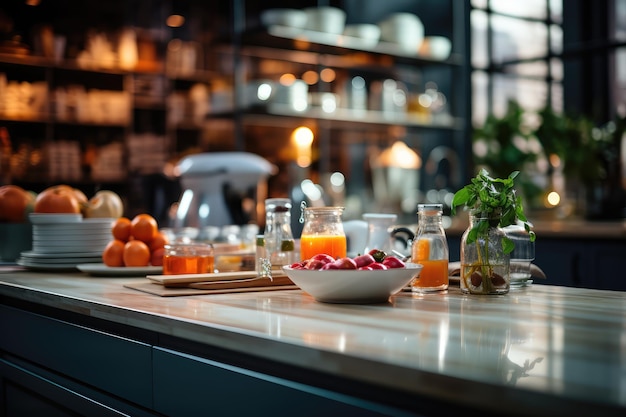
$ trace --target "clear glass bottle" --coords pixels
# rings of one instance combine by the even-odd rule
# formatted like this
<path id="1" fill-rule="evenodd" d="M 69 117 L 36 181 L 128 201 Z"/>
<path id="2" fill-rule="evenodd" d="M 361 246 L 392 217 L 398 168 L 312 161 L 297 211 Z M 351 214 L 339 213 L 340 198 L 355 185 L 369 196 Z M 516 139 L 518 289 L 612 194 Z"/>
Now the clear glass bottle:
<path id="1" fill-rule="evenodd" d="M 272 269 L 278 269 L 285 265 L 289 265 L 296 261 L 295 244 L 291 228 L 291 211 L 292 205 L 290 199 L 286 198 L 271 198 L 265 200 L 266 221 L 264 235 L 264 243 L 266 256 L 271 264 Z"/>
<path id="2" fill-rule="evenodd" d="M 420 273 L 419 277 L 412 283 L 412 291 L 419 293 L 427 293 L 443 291 L 447 290 L 449 285 L 449 275 L 448 271 L 449 255 L 449 250 L 446 236 L 442 220 L 443 208 L 442 204 L 420 204 L 418 207 L 418 227 L 416 235 L 412 245 L 412 262 L 422 264 L 423 268 Z"/>
<path id="3" fill-rule="evenodd" d="M 510 255 L 504 252 L 502 240 L 506 237 L 505 231 L 498 227 L 499 218 L 490 219 L 470 214 L 470 225 L 461 238 L 460 258 L 461 268 L 460 288 L 463 293 L 478 294 L 505 294 L 509 292 L 510 286 Z M 471 230 L 477 223 L 485 220 L 488 225 L 484 231 L 477 231 L 475 241 L 468 242 Z"/>
<path id="4" fill-rule="evenodd" d="M 301 255 L 302 260 L 309 259 L 316 254 L 325 253 L 337 259 L 347 256 L 347 241 L 342 221 L 343 207 L 309 207 L 303 209 L 303 213 L 304 223 L 300 241 Z"/>

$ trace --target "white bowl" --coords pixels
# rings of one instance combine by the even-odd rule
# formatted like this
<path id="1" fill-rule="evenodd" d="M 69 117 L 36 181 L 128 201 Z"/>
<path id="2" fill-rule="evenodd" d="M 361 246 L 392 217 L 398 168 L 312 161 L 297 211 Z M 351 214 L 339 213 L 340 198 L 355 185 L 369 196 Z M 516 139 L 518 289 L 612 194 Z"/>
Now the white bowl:
<path id="1" fill-rule="evenodd" d="M 363 47 L 372 47 L 376 46 L 380 38 L 381 30 L 379 26 L 374 24 L 351 24 L 346 26 L 343 32 L 345 36 L 353 37 L 358 39 Z"/>
<path id="2" fill-rule="evenodd" d="M 415 14 L 409 13 L 393 13 L 378 24 L 381 30 L 381 40 L 395 44 L 405 52 L 413 53 L 417 53 L 424 39 L 424 27 L 422 22 Z"/>
<path id="3" fill-rule="evenodd" d="M 283 270 L 292 281 L 304 291 L 314 297 L 317 301 L 331 303 L 380 303 L 387 302 L 390 296 L 398 292 L 418 276 L 423 266 L 419 264 L 407 263 L 405 267 L 385 270 L 317 270 L 295 269 L 284 265 Z"/>
<path id="4" fill-rule="evenodd" d="M 277 26 L 282 26 L 299 29 L 303 28 L 306 24 L 307 20 L 307 14 L 303 10 L 286 8 L 276 8 L 272 9 L 268 9 L 262 12 L 260 17 L 263 24 L 267 27 L 276 25 Z"/>
<path id="5" fill-rule="evenodd" d="M 305 28 L 309 30 L 327 33 L 328 34 L 338 35 L 342 33 L 345 27 L 346 16 L 347 18 L 346 12 L 339 8 L 328 6 L 323 6 L 321 7 L 311 7 L 303 9 L 307 15 L 307 20 Z"/>

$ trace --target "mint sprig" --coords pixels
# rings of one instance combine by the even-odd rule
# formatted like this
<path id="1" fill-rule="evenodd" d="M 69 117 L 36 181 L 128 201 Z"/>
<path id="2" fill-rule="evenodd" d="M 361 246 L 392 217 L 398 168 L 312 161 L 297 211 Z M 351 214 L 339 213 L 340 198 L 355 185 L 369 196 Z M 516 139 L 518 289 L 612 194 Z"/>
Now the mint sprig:
<path id="1" fill-rule="evenodd" d="M 456 212 L 456 207 L 463 206 L 470 210 L 470 214 L 474 215 L 478 220 L 468 234 L 467 243 L 474 243 L 479 236 L 486 234 L 489 227 L 504 227 L 515 224 L 520 220 L 523 224 L 525 229 L 529 234 L 531 241 L 535 241 L 536 237 L 535 233 L 530 230 L 530 226 L 524 213 L 521 197 L 516 194 L 515 187 L 515 178 L 519 175 L 519 171 L 514 171 L 505 179 L 491 177 L 486 170 L 482 169 L 475 177 L 471 179 L 471 183 L 456 192 L 452 202 L 452 214 Z M 505 237 L 502 241 L 504 253 L 513 252 L 514 244 L 510 239 Z"/>

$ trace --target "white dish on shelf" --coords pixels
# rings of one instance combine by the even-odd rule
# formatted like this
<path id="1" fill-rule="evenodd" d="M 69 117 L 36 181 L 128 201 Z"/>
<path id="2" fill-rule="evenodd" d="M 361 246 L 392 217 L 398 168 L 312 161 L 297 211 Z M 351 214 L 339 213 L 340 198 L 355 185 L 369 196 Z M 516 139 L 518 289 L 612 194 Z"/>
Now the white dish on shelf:
<path id="1" fill-rule="evenodd" d="M 93 276 L 109 276 L 107 277 L 115 276 L 119 277 L 144 276 L 152 274 L 160 274 L 162 271 L 162 266 L 129 267 L 109 267 L 102 263 L 86 263 L 75 266 L 81 271 L 87 273 Z"/>
<path id="2" fill-rule="evenodd" d="M 275 25 L 283 26 L 295 29 L 301 29 L 307 24 L 307 14 L 303 10 L 288 8 L 274 8 L 265 10 L 261 13 L 260 18 L 263 25 L 267 27 Z"/>
<path id="3" fill-rule="evenodd" d="M 424 40 L 420 48 L 420 54 L 437 60 L 445 60 L 449 58 L 451 51 L 451 42 L 449 38 L 442 36 L 429 36 L 424 38 Z"/>
<path id="4" fill-rule="evenodd" d="M 345 11 L 339 8 L 330 6 L 321 6 L 319 7 L 310 7 L 303 9 L 307 17 L 306 23 L 304 27 L 309 30 L 320 32 L 333 35 L 339 35 L 344 31 L 347 15 Z"/>
<path id="5" fill-rule="evenodd" d="M 58 213 L 30 213 L 29 216 L 31 223 L 36 224 L 44 224 L 67 223 L 77 223 L 82 221 L 82 214 Z"/>
<path id="6" fill-rule="evenodd" d="M 407 263 L 404 268 L 397 268 L 385 270 L 318 270 L 294 269 L 286 265 L 282 269 L 297 286 L 314 297 L 317 301 L 329 303 L 353 303 L 358 304 L 387 302 L 390 296 L 400 291 L 418 276 L 423 267 L 421 264 Z"/>
<path id="7" fill-rule="evenodd" d="M 419 17 L 412 13 L 393 13 L 378 24 L 381 30 L 380 40 L 398 45 L 399 48 L 405 52 L 416 54 L 422 44 L 424 37 L 424 26 Z"/>
<path id="8" fill-rule="evenodd" d="M 344 40 L 348 41 L 346 46 L 351 46 L 363 48 L 371 48 L 377 45 L 380 38 L 381 31 L 379 26 L 372 24 L 351 24 L 346 26 L 343 32 Z"/>

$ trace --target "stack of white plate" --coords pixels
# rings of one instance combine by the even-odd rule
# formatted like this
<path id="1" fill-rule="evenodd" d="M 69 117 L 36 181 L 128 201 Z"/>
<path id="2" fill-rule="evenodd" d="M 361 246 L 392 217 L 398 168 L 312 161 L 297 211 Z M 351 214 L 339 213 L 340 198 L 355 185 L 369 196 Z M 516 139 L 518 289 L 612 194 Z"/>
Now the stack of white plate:
<path id="1" fill-rule="evenodd" d="M 102 262 L 102 253 L 107 244 L 112 239 L 111 230 L 113 219 L 105 218 L 83 219 L 81 215 L 75 214 L 44 214 L 34 213 L 29 216 L 33 227 L 33 242 L 31 251 L 22 252 L 17 263 L 28 268 L 45 270 L 56 269 L 75 269 L 77 264 L 88 263 L 97 263 Z"/>

